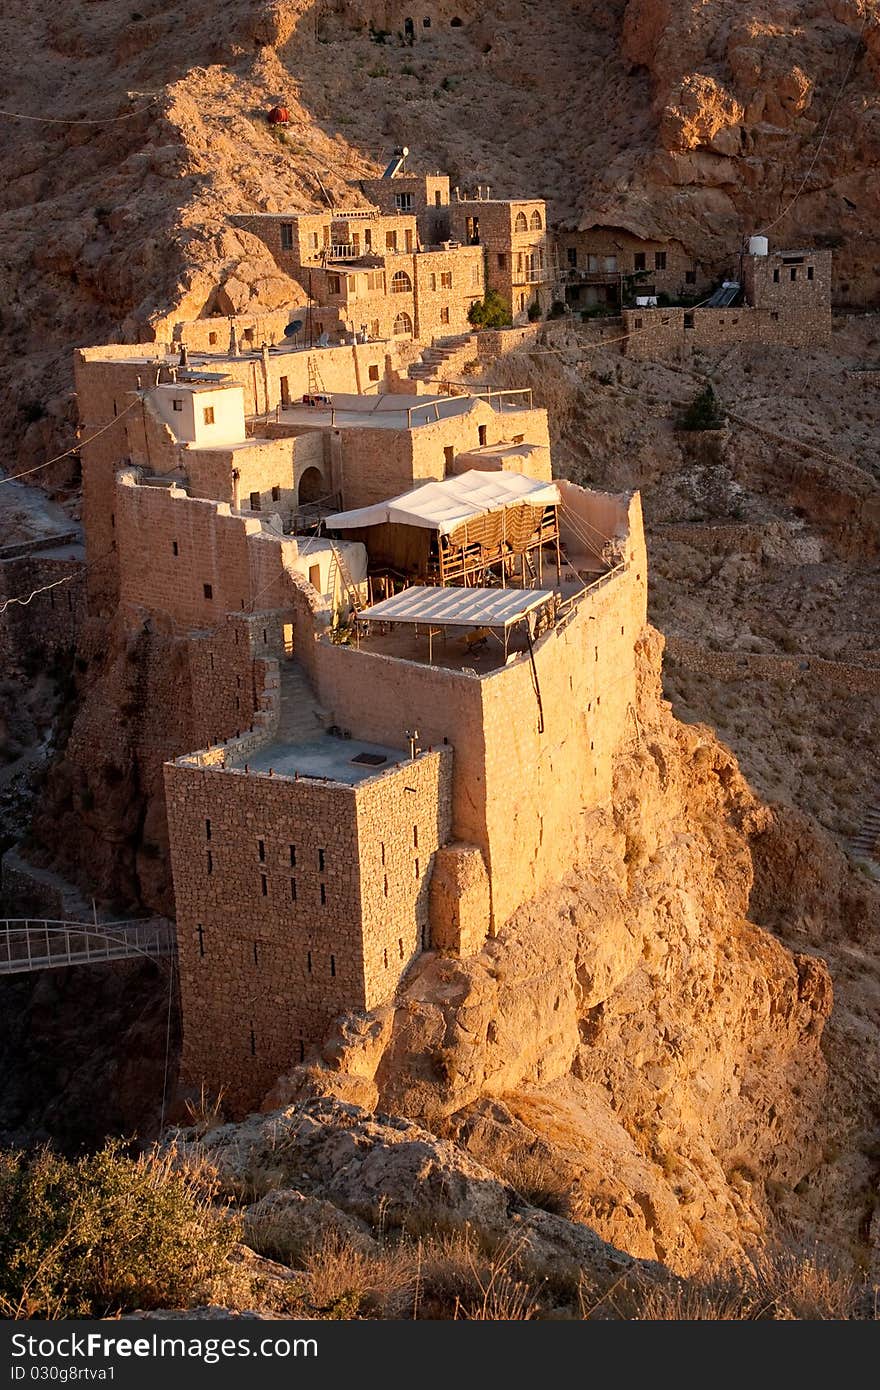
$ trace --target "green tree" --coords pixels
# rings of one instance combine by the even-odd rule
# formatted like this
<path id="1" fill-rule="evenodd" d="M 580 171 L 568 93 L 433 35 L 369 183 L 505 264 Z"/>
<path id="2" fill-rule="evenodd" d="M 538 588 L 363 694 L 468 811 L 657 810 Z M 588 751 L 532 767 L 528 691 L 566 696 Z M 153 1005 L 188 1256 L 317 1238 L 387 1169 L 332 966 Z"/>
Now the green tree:
<path id="1" fill-rule="evenodd" d="M 677 421 L 677 428 L 688 431 L 700 431 L 717 430 L 723 428 L 726 420 L 724 411 L 715 394 L 712 384 L 708 383 L 704 389 L 696 395 L 691 404 Z"/>
<path id="2" fill-rule="evenodd" d="M 474 327 L 483 328 L 503 328 L 511 325 L 512 319 L 510 307 L 506 300 L 494 289 L 488 289 L 483 300 L 472 304 L 468 314 L 469 321 Z"/>

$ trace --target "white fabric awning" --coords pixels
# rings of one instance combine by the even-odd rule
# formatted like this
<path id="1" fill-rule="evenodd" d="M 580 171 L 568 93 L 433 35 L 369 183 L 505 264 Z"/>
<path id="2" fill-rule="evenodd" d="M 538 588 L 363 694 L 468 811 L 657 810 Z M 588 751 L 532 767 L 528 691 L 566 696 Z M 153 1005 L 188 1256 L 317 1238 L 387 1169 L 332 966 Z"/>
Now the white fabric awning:
<path id="1" fill-rule="evenodd" d="M 377 604 L 355 613 L 356 622 L 382 621 L 401 624 L 421 624 L 439 627 L 507 627 L 524 617 L 527 613 L 552 599 L 553 592 L 544 590 L 498 589 L 450 587 L 412 586 Z"/>
<path id="2" fill-rule="evenodd" d="M 498 471 L 471 470 L 460 475 L 426 483 L 395 498 L 370 506 L 327 516 L 324 522 L 329 529 L 357 529 L 385 523 L 416 526 L 447 534 L 472 517 L 492 512 L 521 503 L 544 506 L 560 504 L 560 494 L 555 484 L 541 482 L 517 473 Z"/>

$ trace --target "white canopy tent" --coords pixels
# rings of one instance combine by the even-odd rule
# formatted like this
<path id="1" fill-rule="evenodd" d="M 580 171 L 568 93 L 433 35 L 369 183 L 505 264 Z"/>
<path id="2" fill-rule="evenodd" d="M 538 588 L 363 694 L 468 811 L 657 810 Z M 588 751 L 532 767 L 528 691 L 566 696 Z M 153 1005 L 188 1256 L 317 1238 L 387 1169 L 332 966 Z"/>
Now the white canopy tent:
<path id="1" fill-rule="evenodd" d="M 471 470 L 460 475 L 426 483 L 394 498 L 374 505 L 331 515 L 324 519 L 329 530 L 360 529 L 387 523 L 420 527 L 447 535 L 471 518 L 525 503 L 536 506 L 560 505 L 561 497 L 555 484 L 541 482 L 513 472 Z"/>
<path id="2" fill-rule="evenodd" d="M 446 628 L 477 629 L 477 642 L 485 642 L 485 629 L 501 629 L 504 655 L 507 659 L 510 630 L 514 624 L 529 621 L 530 615 L 543 608 L 552 609 L 556 596 L 552 590 L 443 587 L 415 585 L 354 614 L 357 634 L 372 623 L 413 626 L 418 636 L 420 628 L 428 637 L 429 661 L 433 661 L 433 637 L 446 632 Z M 529 641 L 533 624 L 529 623 Z"/>

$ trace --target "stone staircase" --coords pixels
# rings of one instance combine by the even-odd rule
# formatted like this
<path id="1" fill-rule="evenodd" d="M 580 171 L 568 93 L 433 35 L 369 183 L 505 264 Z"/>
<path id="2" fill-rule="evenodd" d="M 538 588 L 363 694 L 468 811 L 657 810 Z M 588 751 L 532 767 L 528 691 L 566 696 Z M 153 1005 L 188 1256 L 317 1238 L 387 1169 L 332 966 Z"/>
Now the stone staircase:
<path id="1" fill-rule="evenodd" d="M 872 861 L 880 875 L 880 807 L 874 807 L 867 811 L 862 827 L 852 842 L 852 850 L 855 857 L 863 861 Z"/>
<path id="2" fill-rule="evenodd" d="M 294 659 L 280 662 L 280 713 L 276 739 L 291 744 L 301 744 L 313 742 L 325 733 L 330 723 L 328 716 L 316 699 L 304 670 Z"/>
<path id="3" fill-rule="evenodd" d="M 477 356 L 477 347 L 476 334 L 463 334 L 456 336 L 437 340 L 429 347 L 423 349 L 420 360 L 409 367 L 407 376 L 412 380 L 425 382 L 444 378 L 459 373 L 464 362 Z"/>

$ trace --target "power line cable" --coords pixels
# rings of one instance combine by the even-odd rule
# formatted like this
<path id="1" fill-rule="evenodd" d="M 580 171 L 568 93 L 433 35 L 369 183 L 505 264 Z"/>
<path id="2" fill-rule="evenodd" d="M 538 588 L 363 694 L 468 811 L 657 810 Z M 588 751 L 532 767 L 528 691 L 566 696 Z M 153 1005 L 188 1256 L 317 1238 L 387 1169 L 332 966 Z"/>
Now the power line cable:
<path id="1" fill-rule="evenodd" d="M 140 396 L 127 406 L 116 416 L 104 426 L 85 439 L 79 441 L 61 454 L 23 472 L 0 479 L 0 485 L 14 482 L 52 465 L 77 452 L 113 426 L 139 403 Z"/>
<path id="2" fill-rule="evenodd" d="M 86 126 L 97 126 L 116 123 L 134 118 L 153 108 L 162 98 L 163 93 L 155 96 L 144 106 L 134 111 L 107 118 L 65 118 L 36 116 L 4 109 L 0 109 L 0 116 L 9 119 L 44 124 Z"/>

